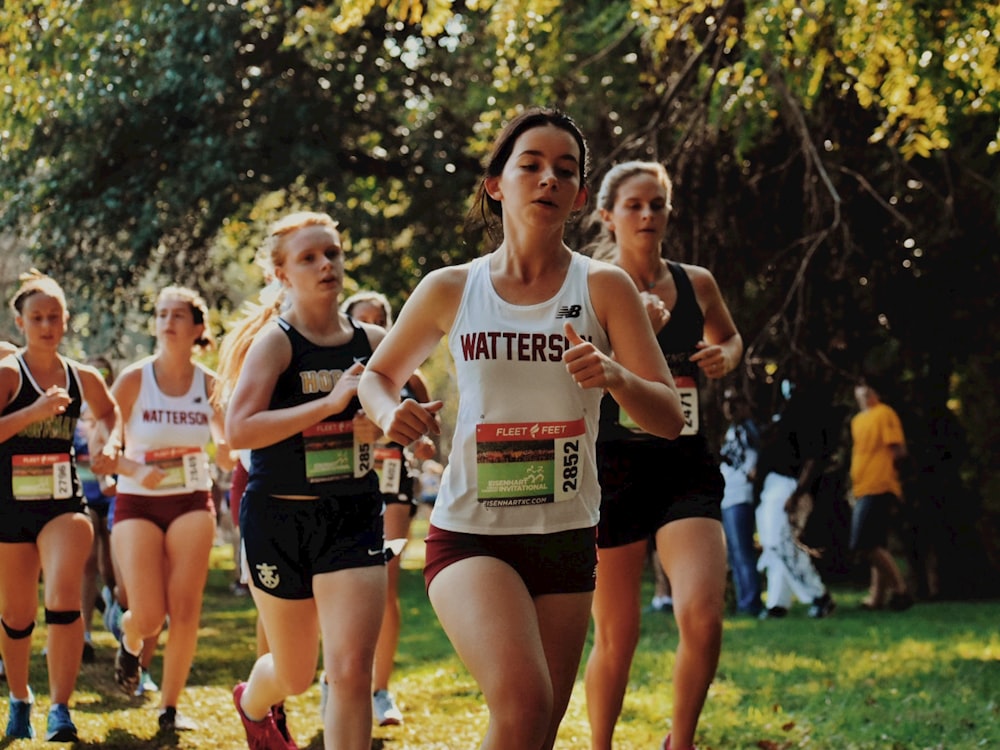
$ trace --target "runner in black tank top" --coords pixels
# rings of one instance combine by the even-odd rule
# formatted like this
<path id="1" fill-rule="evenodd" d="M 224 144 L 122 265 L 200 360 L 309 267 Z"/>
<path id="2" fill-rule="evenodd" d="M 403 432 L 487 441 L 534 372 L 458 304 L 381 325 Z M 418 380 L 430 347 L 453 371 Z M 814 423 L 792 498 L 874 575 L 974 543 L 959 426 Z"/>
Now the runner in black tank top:
<path id="1" fill-rule="evenodd" d="M 663 747 L 684 750 L 692 747 L 698 718 L 719 659 L 727 566 L 720 510 L 723 486 L 715 453 L 704 438 L 700 391 L 710 379 L 719 379 L 736 367 L 742 354 L 742 341 L 712 274 L 705 268 L 666 261 L 661 254 L 672 195 L 670 181 L 662 165 L 654 162 L 629 162 L 615 166 L 605 177 L 596 202 L 606 231 L 595 256 L 614 262 L 629 273 L 642 295 L 659 344 L 671 368 L 686 417 L 681 437 L 671 441 L 648 436 L 625 419 L 612 399 L 604 398 L 598 457 L 602 496 L 598 541 L 600 556 L 594 605 L 595 645 L 588 661 L 586 678 L 592 749 L 609 750 L 625 694 L 640 614 L 635 594 L 651 537 L 671 587 L 680 639 L 675 670 L 672 730 Z"/>

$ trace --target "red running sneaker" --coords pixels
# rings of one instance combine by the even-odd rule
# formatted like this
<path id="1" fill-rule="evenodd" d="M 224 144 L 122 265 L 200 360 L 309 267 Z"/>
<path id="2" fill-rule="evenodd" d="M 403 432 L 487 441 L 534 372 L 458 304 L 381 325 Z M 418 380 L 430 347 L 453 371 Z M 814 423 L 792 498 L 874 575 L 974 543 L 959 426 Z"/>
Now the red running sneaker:
<path id="1" fill-rule="evenodd" d="M 273 713 L 270 709 L 264 719 L 259 721 L 254 721 L 248 718 L 242 709 L 241 700 L 247 686 L 245 682 L 237 685 L 233 691 L 234 702 L 239 714 L 246 733 L 249 750 L 299 750 L 290 736 L 286 739 L 276 724 Z"/>

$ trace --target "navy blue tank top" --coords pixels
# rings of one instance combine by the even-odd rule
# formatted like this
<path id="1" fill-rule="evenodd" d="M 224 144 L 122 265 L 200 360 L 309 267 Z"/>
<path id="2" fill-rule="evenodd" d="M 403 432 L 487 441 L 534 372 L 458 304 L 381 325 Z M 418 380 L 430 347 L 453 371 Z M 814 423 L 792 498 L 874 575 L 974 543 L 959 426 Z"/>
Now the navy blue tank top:
<path id="1" fill-rule="evenodd" d="M 15 495 L 23 500 L 41 500 L 82 498 L 82 491 L 75 465 L 74 437 L 82 403 L 82 391 L 75 366 L 69 361 L 61 358 L 66 370 L 67 389 L 71 400 L 64 413 L 30 424 L 0 445 L 0 497 L 4 503 L 13 502 Z M 44 394 L 31 375 L 22 357 L 19 353 L 17 359 L 21 373 L 20 387 L 14 398 L 0 413 L 5 416 L 28 407 Z"/>
<path id="2" fill-rule="evenodd" d="M 347 496 L 367 494 L 377 491 L 377 477 L 371 469 L 357 477 L 351 421 L 361 406 L 356 395 L 342 412 L 330 416 L 311 428 L 266 447 L 252 450 L 247 492 L 295 496 Z M 373 352 L 365 331 L 352 321 L 354 332 L 351 340 L 340 346 L 320 346 L 311 342 L 280 317 L 276 322 L 290 339 L 292 354 L 289 366 L 278 378 L 269 406 L 271 410 L 293 407 L 326 396 L 346 370 L 358 361 L 366 360 Z"/>

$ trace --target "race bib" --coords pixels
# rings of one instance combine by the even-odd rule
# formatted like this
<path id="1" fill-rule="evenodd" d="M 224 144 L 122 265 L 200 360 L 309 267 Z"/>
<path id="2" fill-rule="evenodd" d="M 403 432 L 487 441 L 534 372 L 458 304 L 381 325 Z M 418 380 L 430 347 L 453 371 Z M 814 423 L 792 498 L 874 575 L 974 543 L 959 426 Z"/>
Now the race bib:
<path id="1" fill-rule="evenodd" d="M 398 446 L 376 446 L 374 450 L 375 468 L 379 478 L 379 491 L 383 494 L 398 494 L 401 486 L 401 476 L 403 471 L 404 459 L 402 448 Z"/>
<path id="2" fill-rule="evenodd" d="M 321 422 L 303 431 L 306 473 L 307 480 L 311 483 L 317 483 L 363 477 L 374 468 L 374 444 L 356 441 L 353 429 L 353 421 L 347 420 L 338 422 Z"/>
<path id="3" fill-rule="evenodd" d="M 196 447 L 172 447 L 146 451 L 143 461 L 147 466 L 154 467 L 164 472 L 166 476 L 157 486 L 157 490 L 173 490 L 177 492 L 186 492 L 201 489 L 209 485 L 210 481 L 208 470 L 208 457 L 205 451 Z"/>
<path id="4" fill-rule="evenodd" d="M 582 478 L 582 442 L 585 438 L 585 421 L 581 419 L 568 422 L 547 422 L 500 424 L 479 424 L 476 429 L 477 480 L 479 503 L 492 507 L 533 505 L 570 500 L 578 494 Z"/>
<path id="5" fill-rule="evenodd" d="M 16 501 L 46 500 L 61 500 L 73 497 L 73 486 L 71 468 L 71 458 L 69 454 L 42 454 L 40 455 L 13 455 L 12 460 L 12 491 Z"/>
<path id="6" fill-rule="evenodd" d="M 699 433 L 699 405 L 697 384 L 695 378 L 687 376 L 675 376 L 675 383 L 680 399 L 681 407 L 684 418 L 684 425 L 681 431 L 681 435 L 694 435 Z M 638 434 L 647 434 L 628 414 L 625 410 L 620 407 L 618 419 L 620 425 Z"/>

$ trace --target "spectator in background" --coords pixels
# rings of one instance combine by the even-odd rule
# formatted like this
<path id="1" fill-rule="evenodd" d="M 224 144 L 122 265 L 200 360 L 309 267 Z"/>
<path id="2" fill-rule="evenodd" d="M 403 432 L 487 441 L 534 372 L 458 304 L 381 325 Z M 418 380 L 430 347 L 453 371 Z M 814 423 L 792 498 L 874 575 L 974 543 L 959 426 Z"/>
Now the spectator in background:
<path id="1" fill-rule="evenodd" d="M 855 499 L 852 515 L 850 551 L 863 554 L 870 565 L 869 596 L 861 604 L 864 609 L 877 610 L 886 606 L 897 611 L 908 609 L 914 603 L 901 572 L 888 547 L 890 521 L 896 505 L 903 501 L 898 464 L 907 456 L 905 439 L 899 415 L 881 399 L 882 385 L 877 387 L 870 378 L 858 382 L 853 393 L 861 411 L 852 418 L 850 427 L 852 444 L 850 473 L 852 493 Z"/>
<path id="2" fill-rule="evenodd" d="M 767 430 L 759 455 L 755 483 L 755 493 L 759 498 L 756 519 L 762 553 L 757 567 L 767 578 L 766 609 L 761 612 L 761 619 L 780 618 L 788 614 L 793 596 L 809 604 L 808 615 L 813 618 L 823 618 L 834 612 L 835 604 L 809 554 L 798 542 L 790 518 L 813 490 L 816 481 L 827 465 L 833 444 L 831 419 L 826 416 L 832 401 L 832 395 L 814 386 L 801 386 L 790 391 L 789 400 L 775 422 Z"/>
<path id="3" fill-rule="evenodd" d="M 727 543 L 728 558 L 736 594 L 736 608 L 738 613 L 757 617 L 762 610 L 761 588 L 754 542 L 755 525 L 753 484 L 760 442 L 760 433 L 751 415 L 749 403 L 736 389 L 727 389 L 724 394 L 723 413 L 729 423 L 720 451 L 721 463 L 720 467 L 725 483 L 722 505 L 722 520 Z"/>

